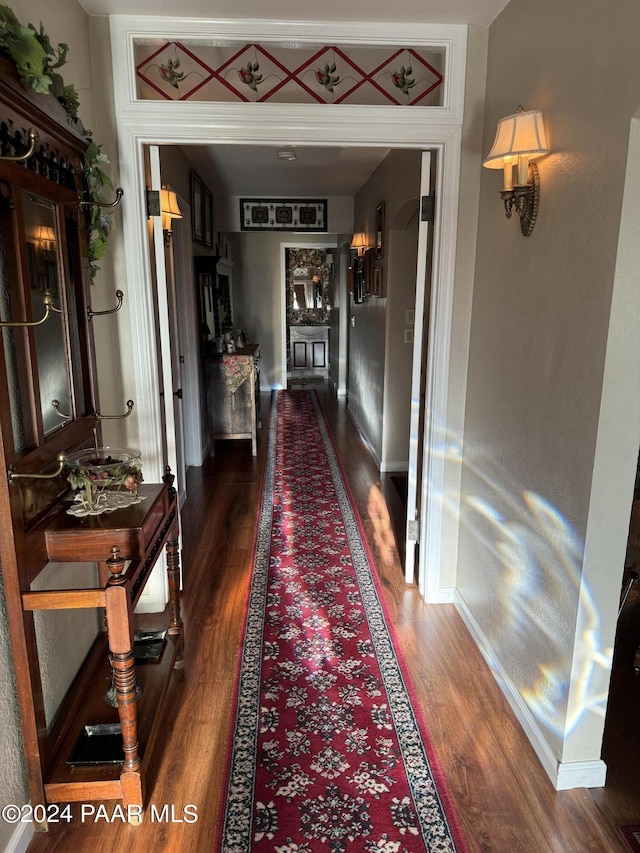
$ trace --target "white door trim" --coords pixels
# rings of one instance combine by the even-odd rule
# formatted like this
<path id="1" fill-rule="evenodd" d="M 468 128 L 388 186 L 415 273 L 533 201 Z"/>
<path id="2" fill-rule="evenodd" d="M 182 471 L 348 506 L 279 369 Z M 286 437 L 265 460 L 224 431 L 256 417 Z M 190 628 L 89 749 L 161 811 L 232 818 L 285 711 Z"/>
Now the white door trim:
<path id="1" fill-rule="evenodd" d="M 426 44 L 440 43 L 445 51 L 445 106 L 437 108 L 291 104 L 247 104 L 135 100 L 134 40 L 140 38 L 173 39 L 190 35 L 201 37 L 207 33 L 247 40 L 285 39 L 291 25 L 268 22 L 193 21 L 113 16 L 111 22 L 113 73 L 120 162 L 120 182 L 124 188 L 123 223 L 127 277 L 132 284 L 130 302 L 135 329 L 132 338 L 141 445 L 149 481 L 159 480 L 163 471 L 160 402 L 153 390 L 158 387 L 153 320 L 153 301 L 144 204 L 145 192 L 142 154 L 143 144 L 290 144 L 334 147 L 359 146 L 432 149 L 437 151 L 436 224 L 434 231 L 432 297 L 427 386 L 428 422 L 424 440 L 423 519 L 420 549 L 421 591 L 430 601 L 442 600 L 440 588 L 444 476 L 443 442 L 446 432 L 457 225 L 457 215 L 467 27 L 434 27 L 317 23 L 296 25 L 296 40 L 363 43 Z"/>
<path id="2" fill-rule="evenodd" d="M 413 355 L 412 372 L 408 475 L 407 488 L 407 511 L 405 541 L 405 580 L 408 584 L 413 583 L 414 577 L 416 547 L 415 536 L 411 536 L 410 523 L 416 521 L 418 484 L 417 474 L 422 448 L 418 447 L 421 436 L 419 431 L 420 413 L 420 396 L 424 362 L 424 315 L 426 283 L 430 261 L 428 257 L 430 224 L 420 219 L 418 230 L 415 301 Z M 421 157 L 420 198 L 430 194 L 431 174 L 431 151 L 423 151 Z"/>

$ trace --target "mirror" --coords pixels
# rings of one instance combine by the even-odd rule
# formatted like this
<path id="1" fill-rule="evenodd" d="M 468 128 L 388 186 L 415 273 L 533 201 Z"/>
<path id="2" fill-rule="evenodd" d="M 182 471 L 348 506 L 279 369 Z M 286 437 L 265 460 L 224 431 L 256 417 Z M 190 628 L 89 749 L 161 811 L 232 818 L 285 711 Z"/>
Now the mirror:
<path id="1" fill-rule="evenodd" d="M 224 333 L 233 329 L 231 285 L 231 278 L 229 274 L 217 271 L 218 263 L 216 256 L 195 256 L 194 261 L 194 266 L 199 297 L 199 316 L 201 340 L 203 344 L 212 344 L 215 338 L 221 337 Z"/>
<path id="2" fill-rule="evenodd" d="M 53 312 L 46 322 L 34 329 L 38 369 L 37 373 L 43 429 L 45 436 L 66 423 L 52 406 L 52 400 L 58 400 L 60 412 L 71 415 L 72 401 L 70 386 L 70 371 L 67 359 L 67 351 L 59 285 L 60 239 L 57 228 L 55 205 L 45 199 L 25 191 L 22 198 L 22 204 L 29 285 L 31 315 L 35 320 L 43 315 L 43 294 L 48 290 L 53 297 Z"/>
<path id="3" fill-rule="evenodd" d="M 319 271 L 316 267 L 310 267 L 308 268 L 299 268 L 294 271 L 292 286 L 293 290 L 292 297 L 292 307 L 294 311 L 298 311 L 302 309 L 322 309 L 324 301 L 323 294 L 323 290 L 320 278 Z"/>
<path id="4" fill-rule="evenodd" d="M 332 266 L 327 260 L 326 250 L 302 249 L 287 249 L 287 319 L 289 325 L 327 323 L 330 314 L 329 293 L 329 284 Z"/>

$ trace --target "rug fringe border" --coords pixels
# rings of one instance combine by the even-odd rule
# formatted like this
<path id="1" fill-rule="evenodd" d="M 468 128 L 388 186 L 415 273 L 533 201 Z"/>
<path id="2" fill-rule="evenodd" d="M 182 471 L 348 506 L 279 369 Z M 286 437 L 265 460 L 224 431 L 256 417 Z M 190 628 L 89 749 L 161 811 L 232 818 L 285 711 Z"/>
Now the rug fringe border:
<path id="1" fill-rule="evenodd" d="M 240 631 L 234 665 L 234 688 L 224 753 L 223 783 L 221 787 L 221 794 L 216 817 L 214 851 L 220 851 L 223 838 L 226 811 L 225 807 L 231 770 L 231 763 L 240 691 L 240 679 L 242 668 L 244 639 L 247 627 L 247 620 L 252 588 L 252 583 L 260 522 L 260 512 L 256 512 L 251 550 L 249 580 L 245 593 L 242 617 L 240 621 Z M 258 490 L 258 502 L 261 503 L 267 473 L 268 453 L 264 452 Z M 266 420 L 269 426 L 266 439 L 267 447 L 271 440 L 272 417 L 278 392 L 272 391 L 269 410 Z"/>

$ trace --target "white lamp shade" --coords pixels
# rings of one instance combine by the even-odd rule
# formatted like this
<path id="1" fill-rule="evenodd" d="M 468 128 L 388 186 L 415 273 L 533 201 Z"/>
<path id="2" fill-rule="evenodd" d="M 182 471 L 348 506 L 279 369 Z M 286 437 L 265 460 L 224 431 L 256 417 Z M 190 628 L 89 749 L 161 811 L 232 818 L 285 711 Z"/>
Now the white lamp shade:
<path id="1" fill-rule="evenodd" d="M 41 243 L 54 243 L 56 239 L 56 234 L 51 226 L 43 225 L 39 226 L 37 231 L 36 240 Z"/>
<path id="2" fill-rule="evenodd" d="M 350 247 L 350 248 L 358 251 L 358 252 L 362 249 L 366 248 L 365 236 L 364 233 L 354 233 Z"/>
<path id="3" fill-rule="evenodd" d="M 182 218 L 175 191 L 167 188 L 161 188 L 161 211 L 163 218 Z"/>
<path id="4" fill-rule="evenodd" d="M 542 117 L 542 112 L 538 110 L 522 111 L 499 120 L 495 139 L 492 147 L 483 165 L 488 168 L 497 169 L 504 169 L 504 158 L 510 158 L 526 157 L 531 160 L 549 153 Z"/>

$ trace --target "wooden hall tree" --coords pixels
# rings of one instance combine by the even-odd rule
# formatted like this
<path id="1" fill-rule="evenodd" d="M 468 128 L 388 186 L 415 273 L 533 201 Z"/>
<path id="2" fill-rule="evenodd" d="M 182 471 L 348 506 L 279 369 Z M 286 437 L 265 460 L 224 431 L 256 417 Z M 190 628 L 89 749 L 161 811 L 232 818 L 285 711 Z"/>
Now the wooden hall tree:
<path id="1" fill-rule="evenodd" d="M 66 457 L 72 452 L 101 445 L 92 330 L 95 315 L 90 309 L 83 171 L 83 157 L 88 145 L 79 123 L 71 121 L 54 96 L 30 93 L 20 81 L 11 62 L 0 57 L 0 409 L 0 554 L 32 812 L 37 827 L 44 829 L 51 804 L 117 798 L 141 811 L 144 804 L 145 760 L 155 733 L 154 723 L 166 692 L 164 685 L 182 651 L 178 587 L 178 507 L 170 476 L 164 484 L 142 486 L 142 502 L 107 514 L 79 518 L 68 514 L 70 490 L 64 475 Z M 48 721 L 34 615 L 36 611 L 92 609 L 103 616 L 97 638 L 59 707 Z M 166 544 L 169 581 L 168 641 L 160 663 L 145 676 L 137 676 L 134 660 L 134 608 L 157 558 Z M 89 724 L 103 721 L 121 739 L 121 758 L 87 767 L 69 762 L 71 751 Z M 88 577 L 83 589 L 38 589 L 35 583 L 49 562 L 98 563 L 98 586 Z M 105 685 L 111 676 L 115 687 L 113 707 L 104 701 Z"/>

